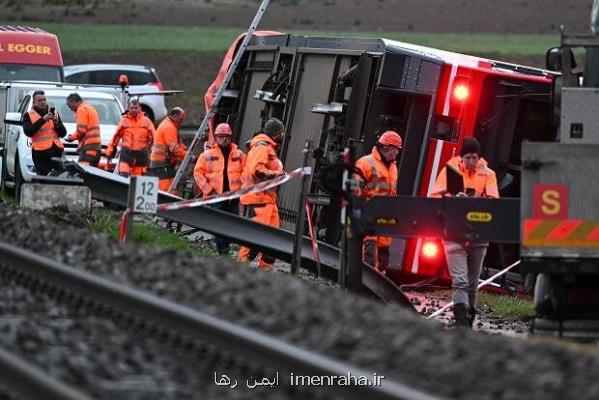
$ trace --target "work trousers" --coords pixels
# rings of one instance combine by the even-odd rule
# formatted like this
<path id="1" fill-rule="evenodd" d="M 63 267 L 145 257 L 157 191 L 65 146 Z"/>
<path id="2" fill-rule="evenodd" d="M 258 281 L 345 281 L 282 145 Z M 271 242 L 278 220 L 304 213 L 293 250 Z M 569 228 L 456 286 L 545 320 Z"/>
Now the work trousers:
<path id="1" fill-rule="evenodd" d="M 371 265 L 379 271 L 385 273 L 389 267 L 390 257 L 390 253 L 391 237 L 383 236 L 366 236 L 363 240 L 363 259 L 364 263 Z"/>
<path id="2" fill-rule="evenodd" d="M 483 261 L 487 251 L 488 246 L 488 242 L 460 242 L 444 241 L 444 247 L 450 275 L 452 279 L 453 298 L 454 304 L 464 304 L 468 307 L 475 307 L 477 288 L 482 268 Z"/>
<path id="3" fill-rule="evenodd" d="M 64 150 L 53 144 L 49 149 L 39 151 L 32 149 L 32 160 L 33 160 L 36 172 L 39 175 L 47 175 L 53 169 L 59 170 L 61 167 L 60 162 L 56 162 L 51 159 L 54 158 L 61 158 Z"/>
<path id="4" fill-rule="evenodd" d="M 124 162 L 120 161 L 122 162 L 119 162 L 119 175 L 127 177 L 130 176 L 139 176 L 143 175 L 146 171 L 147 167 L 138 165 L 132 166 L 131 167 L 129 163 Z"/>
<path id="5" fill-rule="evenodd" d="M 213 208 L 232 214 L 239 215 L 239 199 L 232 199 L 209 205 Z M 219 236 L 215 236 L 216 245 L 218 253 L 222 255 L 226 255 L 229 251 L 230 241 L 224 238 Z"/>
<path id="6" fill-rule="evenodd" d="M 84 150 L 79 149 L 79 156 L 78 163 L 82 165 L 87 165 L 95 167 L 98 167 L 101 156 L 101 150 L 97 149 L 91 149 L 83 151 Z"/>
<path id="7" fill-rule="evenodd" d="M 252 221 L 279 228 L 279 217 L 277 204 L 255 204 L 245 205 L 245 216 L 250 218 Z M 267 270 L 271 270 L 274 262 L 274 258 L 246 247 L 241 247 L 238 254 L 238 261 L 243 262 L 251 262 L 258 254 L 258 267 Z"/>

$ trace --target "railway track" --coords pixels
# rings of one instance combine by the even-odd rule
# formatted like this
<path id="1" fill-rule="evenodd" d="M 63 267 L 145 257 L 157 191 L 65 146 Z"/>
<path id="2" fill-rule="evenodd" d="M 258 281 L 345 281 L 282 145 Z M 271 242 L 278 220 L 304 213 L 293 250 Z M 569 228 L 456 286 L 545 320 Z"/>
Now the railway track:
<path id="1" fill-rule="evenodd" d="M 182 340 L 192 343 L 200 342 L 204 345 L 216 346 L 243 359 L 264 365 L 262 371 L 276 371 L 277 381 L 279 376 L 291 377 L 306 376 L 362 377 L 371 376 L 370 372 L 297 347 L 280 340 L 158 297 L 81 271 L 12 245 L 0 242 L 0 255 L 2 259 L 1 275 L 4 279 L 19 283 L 29 288 L 51 294 L 85 306 L 119 314 L 122 319 L 125 315 L 135 324 L 150 327 L 156 331 L 166 330 Z M 369 385 L 343 385 L 321 386 L 317 392 L 324 391 L 330 398 L 407 399 L 433 400 L 437 398 L 398 382 L 386 380 L 379 385 L 376 381 Z M 18 380 L 9 380 L 3 384 L 12 382 L 23 383 Z M 217 373 L 215 369 L 215 384 L 217 384 Z M 25 379 L 36 380 L 30 375 Z"/>
<path id="2" fill-rule="evenodd" d="M 591 352 L 575 352 L 556 346 L 471 332 L 443 330 L 439 324 L 424 320 L 395 306 L 384 306 L 377 302 L 293 279 L 283 274 L 273 274 L 242 266 L 228 259 L 201 258 L 190 254 L 130 244 L 119 244 L 104 236 L 53 221 L 38 214 L 0 204 L 0 239 L 92 275 L 151 293 L 182 306 L 206 313 L 353 366 L 376 373 L 442 397 L 470 400 L 491 398 L 595 399 L 599 394 L 599 357 Z M 99 307 L 76 296 L 45 295 L 47 288 L 37 283 L 35 290 L 27 288 L 32 279 L 3 277 L 0 292 L 0 344 L 63 382 L 91 389 L 85 392 L 99 398 L 166 399 L 211 398 L 319 398 L 326 399 L 335 395 L 317 392 L 321 387 L 299 388 L 253 389 L 251 395 L 215 385 L 214 372 L 245 382 L 248 377 L 273 377 L 277 370 L 261 364 L 249 366 L 235 354 L 219 352 L 213 346 L 191 343 L 170 330 L 156 329 L 155 324 L 117 315 L 109 306 Z M 0 254 L 0 264 L 5 264 L 5 257 Z"/>

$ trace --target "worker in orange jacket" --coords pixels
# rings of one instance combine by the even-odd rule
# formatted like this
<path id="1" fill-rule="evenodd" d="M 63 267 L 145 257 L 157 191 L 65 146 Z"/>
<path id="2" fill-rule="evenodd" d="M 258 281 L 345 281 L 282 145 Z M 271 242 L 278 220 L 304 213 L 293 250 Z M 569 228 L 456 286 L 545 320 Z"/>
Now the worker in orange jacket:
<path id="1" fill-rule="evenodd" d="M 271 118 L 265 123 L 263 131 L 254 136 L 250 142 L 250 149 L 247 156 L 246 164 L 241 177 L 243 188 L 251 187 L 260 182 L 271 179 L 284 174 L 283 165 L 276 153 L 276 148 L 283 141 L 284 133 L 284 125 L 278 118 Z M 241 204 L 245 206 L 245 215 L 253 221 L 278 228 L 280 225 L 277 204 L 277 194 L 275 188 L 260 192 L 252 193 L 241 196 Z M 251 262 L 258 254 L 258 268 L 269 270 L 273 269 L 274 258 L 242 246 L 237 257 L 240 262 Z"/>
<path id="2" fill-rule="evenodd" d="M 451 195 L 462 197 L 468 196 L 477 197 L 499 198 L 499 194 L 496 176 L 493 170 L 489 168 L 482 155 L 480 144 L 476 138 L 468 137 L 463 139 L 461 146 L 460 155 L 449 160 L 438 176 L 434 187 L 429 196 L 436 197 Z M 458 242 L 445 240 L 444 249 L 450 275 L 452 279 L 453 299 L 454 304 L 453 311 L 456 325 L 472 327 L 476 312 L 475 308 L 477 289 L 484 259 L 488 246 L 488 242 L 473 241 L 467 242 Z M 447 171 L 449 167 L 462 177 L 464 192 L 454 193 L 449 193 L 447 182 Z"/>
<path id="3" fill-rule="evenodd" d="M 76 131 L 65 138 L 69 143 L 78 139 L 79 143 L 78 149 L 79 155 L 78 163 L 85 165 L 89 165 L 97 167 L 100 161 L 101 153 L 100 118 L 95 108 L 87 102 L 84 102 L 78 93 L 71 93 L 66 100 L 68 108 L 75 112 Z"/>
<path id="4" fill-rule="evenodd" d="M 204 197 L 220 194 L 226 192 L 239 190 L 241 186 L 241 175 L 245 165 L 246 160 L 246 156 L 232 141 L 232 131 L 230 126 L 226 123 L 221 123 L 216 127 L 214 134 L 216 145 L 203 152 L 199 157 L 194 169 L 194 179 Z M 239 199 L 231 199 L 212 204 L 211 206 L 222 211 L 234 214 L 239 215 Z M 216 245 L 218 253 L 222 255 L 227 255 L 229 251 L 230 242 L 224 238 L 216 236 Z"/>
<path id="5" fill-rule="evenodd" d="M 396 159 L 402 146 L 402 139 L 397 132 L 390 130 L 382 134 L 369 154 L 360 158 L 356 163 L 356 168 L 363 175 L 356 178 L 360 181 L 359 194 L 363 196 L 368 200 L 377 196 L 396 196 L 398 173 Z M 363 241 L 363 252 L 364 262 L 375 267 L 378 272 L 385 274 L 389 266 L 391 238 L 386 236 L 366 236 Z"/>
<path id="6" fill-rule="evenodd" d="M 185 158 L 186 151 L 186 147 L 180 138 L 179 129 L 185 118 L 185 113 L 183 109 L 179 107 L 174 107 L 163 121 L 158 125 L 151 150 L 148 174 L 159 177 L 159 189 L 167 192 L 176 174 L 176 164 Z"/>
<path id="7" fill-rule="evenodd" d="M 153 124 L 150 119 L 145 116 L 141 109 L 141 105 L 138 99 L 134 98 L 128 101 L 128 109 L 116 128 L 116 131 L 107 149 L 107 158 L 111 159 L 115 155 L 117 146 L 121 141 L 121 152 L 119 160 L 119 174 L 126 177 L 130 175 L 137 176 L 144 174 L 148 164 L 148 151 L 153 141 L 155 134 L 155 129 Z"/>
<path id="8" fill-rule="evenodd" d="M 66 129 L 63 124 L 58 113 L 50 109 L 47 104 L 47 100 L 44 92 L 40 90 L 33 92 L 33 108 L 26 113 L 23 118 L 23 130 L 25 135 L 31 138 L 32 146 L 32 157 L 35 167 L 36 173 L 40 175 L 46 175 L 53 169 L 60 169 L 60 164 L 51 159 L 61 157 L 64 150 L 64 146 L 59 138 L 66 136 Z"/>

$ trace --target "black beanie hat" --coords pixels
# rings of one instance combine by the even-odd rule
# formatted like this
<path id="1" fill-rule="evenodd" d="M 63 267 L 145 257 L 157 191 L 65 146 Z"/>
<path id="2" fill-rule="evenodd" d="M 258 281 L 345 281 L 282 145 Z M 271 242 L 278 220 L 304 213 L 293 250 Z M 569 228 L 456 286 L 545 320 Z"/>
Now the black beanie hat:
<path id="1" fill-rule="evenodd" d="M 264 133 L 265 133 L 270 136 L 273 136 L 284 130 L 284 124 L 278 119 L 273 117 L 266 121 L 265 125 L 264 126 Z"/>
<path id="2" fill-rule="evenodd" d="M 480 144 L 476 138 L 472 137 L 468 137 L 463 139 L 460 154 L 462 157 L 466 154 L 471 153 L 475 153 L 479 155 L 480 157 L 482 154 Z"/>

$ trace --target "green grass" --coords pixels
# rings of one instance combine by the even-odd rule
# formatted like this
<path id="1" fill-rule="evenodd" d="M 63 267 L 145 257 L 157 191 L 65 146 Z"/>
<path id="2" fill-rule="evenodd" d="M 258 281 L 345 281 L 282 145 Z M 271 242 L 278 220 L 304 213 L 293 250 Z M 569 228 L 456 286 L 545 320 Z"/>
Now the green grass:
<path id="1" fill-rule="evenodd" d="M 8 203 L 16 204 L 16 202 L 15 198 L 11 195 L 3 191 L 0 191 L 0 200 L 1 200 Z"/>
<path id="2" fill-rule="evenodd" d="M 217 252 L 209 249 L 201 249 L 193 248 L 187 240 L 147 222 L 136 222 L 133 227 L 132 242 L 176 250 L 184 252 L 191 252 L 196 255 L 213 257 L 217 256 Z M 113 211 L 102 209 L 94 209 L 92 215 L 88 220 L 88 226 L 92 231 L 106 234 L 118 241 L 119 225 L 122 214 Z"/>
<path id="3" fill-rule="evenodd" d="M 180 51 L 203 52 L 224 52 L 230 45 L 234 38 L 245 30 L 245 28 L 182 27 L 127 25 L 86 25 L 64 24 L 41 22 L 13 21 L 11 22 L 0 22 L 2 24 L 39 26 L 58 35 L 63 52 L 144 51 Z M 385 38 L 470 54 L 525 56 L 536 56 L 544 54 L 548 48 L 559 45 L 559 37 L 557 33 L 553 35 L 514 35 L 492 34 L 473 34 L 377 32 L 349 32 L 297 31 L 294 33 L 325 36 Z"/>
<path id="4" fill-rule="evenodd" d="M 534 316 L 534 307 L 532 301 L 523 299 L 516 297 L 503 295 L 499 295 L 483 291 L 479 293 L 479 304 L 485 304 L 493 311 L 504 316 L 519 317 L 530 317 Z"/>

